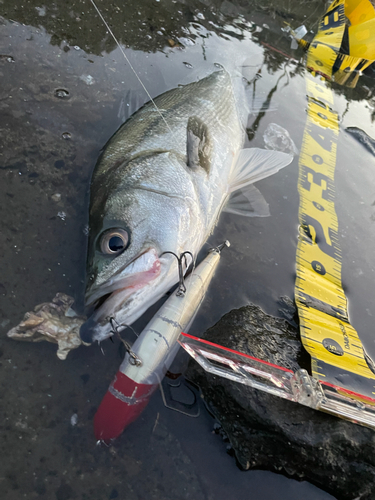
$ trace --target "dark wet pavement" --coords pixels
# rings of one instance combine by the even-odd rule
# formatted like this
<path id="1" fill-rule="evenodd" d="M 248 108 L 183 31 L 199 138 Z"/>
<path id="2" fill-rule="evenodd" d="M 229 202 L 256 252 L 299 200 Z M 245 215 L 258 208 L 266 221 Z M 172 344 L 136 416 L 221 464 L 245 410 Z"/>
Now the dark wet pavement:
<path id="1" fill-rule="evenodd" d="M 95 446 L 91 420 L 121 361 L 118 344 L 103 343 L 104 357 L 98 347 L 82 348 L 70 354 L 65 362 L 58 361 L 53 344 L 21 344 L 6 339 L 5 332 L 20 321 L 25 312 L 53 297 L 58 290 L 74 296 L 80 308 L 83 300 L 90 175 L 103 145 L 128 115 L 129 96 L 138 102 L 145 98 L 134 75 L 98 19 L 89 1 L 46 5 L 3 1 L 0 6 L 0 112 L 0 230 L 0 292 L 1 432 L 0 489 L 2 498 L 108 499 L 113 498 L 203 499 L 254 498 L 258 500 L 333 498 L 312 485 L 264 471 L 240 472 L 219 436 L 213 433 L 214 421 L 202 406 L 201 416 L 195 420 L 166 409 L 157 392 L 142 416 L 111 448 Z M 275 111 L 256 113 L 249 119 L 251 146 L 264 147 L 263 134 L 269 123 L 277 123 L 288 130 L 298 149 L 302 141 L 306 104 L 303 70 L 297 63 L 303 52 L 290 50 L 290 40 L 281 29 L 285 20 L 296 27 L 303 23 L 314 31 L 325 6 L 319 2 L 243 3 L 190 1 L 186 3 L 153 1 L 105 5 L 97 2 L 121 42 L 128 47 L 126 53 L 153 97 L 210 69 L 216 47 L 243 53 L 249 65 L 247 78 L 251 79 L 261 70 L 255 84 L 256 97 L 265 100 L 271 91 Z M 192 333 L 200 334 L 228 311 L 253 301 L 269 314 L 279 315 L 279 296 L 293 297 L 298 206 L 297 179 L 297 159 L 281 173 L 256 184 L 270 205 L 270 218 L 246 219 L 224 213 L 210 242 L 216 244 L 228 238 L 232 245 L 224 256 Z M 375 137 L 373 80 L 363 77 L 356 89 L 335 88 L 335 106 L 341 117 L 336 173 L 336 206 L 340 227 L 344 288 L 349 301 L 350 318 L 370 356 L 375 357 L 373 322 L 375 222 L 375 158 L 343 129 L 356 126 Z M 70 424 L 73 414 L 77 414 L 77 425 Z"/>

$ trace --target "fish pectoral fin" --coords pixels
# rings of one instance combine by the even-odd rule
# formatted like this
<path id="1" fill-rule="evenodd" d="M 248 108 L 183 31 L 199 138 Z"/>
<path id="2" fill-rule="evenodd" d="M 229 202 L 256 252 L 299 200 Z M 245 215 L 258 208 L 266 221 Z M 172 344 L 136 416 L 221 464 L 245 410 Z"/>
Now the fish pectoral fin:
<path id="1" fill-rule="evenodd" d="M 242 189 L 235 191 L 230 197 L 223 211 L 226 212 L 248 217 L 266 217 L 270 215 L 269 206 L 262 194 L 254 185 L 248 185 Z"/>
<path id="2" fill-rule="evenodd" d="M 203 168 L 208 174 L 210 170 L 211 162 L 212 141 L 211 141 L 207 125 L 200 119 L 194 116 L 189 118 L 187 126 L 187 166 L 192 169 Z"/>
<path id="3" fill-rule="evenodd" d="M 234 160 L 235 163 L 232 172 L 232 176 L 229 185 L 229 193 L 239 190 L 248 185 L 272 175 L 280 170 L 290 164 L 294 157 L 292 155 L 277 151 L 271 150 L 266 150 L 257 148 L 241 149 Z"/>

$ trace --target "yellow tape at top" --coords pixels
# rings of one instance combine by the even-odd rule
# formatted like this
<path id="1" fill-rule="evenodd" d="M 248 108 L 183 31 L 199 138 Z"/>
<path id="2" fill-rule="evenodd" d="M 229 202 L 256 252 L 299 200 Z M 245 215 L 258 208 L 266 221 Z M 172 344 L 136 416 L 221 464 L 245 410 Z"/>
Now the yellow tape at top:
<path id="1" fill-rule="evenodd" d="M 345 15 L 348 19 L 351 25 L 351 26 L 358 25 L 365 23 L 375 17 L 375 13 L 374 8 L 372 4 L 369 0 L 345 0 Z"/>
<path id="2" fill-rule="evenodd" d="M 324 16 L 319 26 L 319 30 L 310 46 L 308 51 L 306 64 L 308 68 L 315 69 L 328 77 L 332 77 L 332 71 L 340 49 L 345 29 L 345 19 L 344 0 L 337 0 L 331 4 L 329 9 Z"/>
<path id="3" fill-rule="evenodd" d="M 375 62 L 375 10 L 370 0 L 335 0 L 330 6 L 319 25 L 318 31 L 311 44 L 299 39 L 300 45 L 308 50 L 306 64 L 307 68 L 320 74 L 328 79 L 332 79 L 339 84 L 351 87 L 355 87 L 362 72 L 368 67 Z M 345 48 L 350 54 L 340 52 L 344 36 L 348 41 Z"/>

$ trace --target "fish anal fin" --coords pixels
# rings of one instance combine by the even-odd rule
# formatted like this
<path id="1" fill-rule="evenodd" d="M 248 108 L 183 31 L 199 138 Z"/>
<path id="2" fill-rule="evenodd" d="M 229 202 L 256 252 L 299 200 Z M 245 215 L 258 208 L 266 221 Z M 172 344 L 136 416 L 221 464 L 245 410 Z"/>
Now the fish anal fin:
<path id="1" fill-rule="evenodd" d="M 207 125 L 200 119 L 194 116 L 189 118 L 187 126 L 187 166 L 192 169 L 204 168 L 208 175 L 211 165 L 211 158 L 212 144 Z"/>
<path id="2" fill-rule="evenodd" d="M 254 186 L 251 184 L 243 188 L 234 192 L 230 197 L 223 211 L 226 212 L 248 217 L 266 217 L 270 215 L 269 206 L 260 191 Z"/>
<path id="3" fill-rule="evenodd" d="M 289 154 L 272 150 L 266 150 L 257 148 L 241 149 L 234 160 L 229 187 L 229 193 L 236 191 L 248 185 L 274 174 L 291 163 L 293 156 Z"/>

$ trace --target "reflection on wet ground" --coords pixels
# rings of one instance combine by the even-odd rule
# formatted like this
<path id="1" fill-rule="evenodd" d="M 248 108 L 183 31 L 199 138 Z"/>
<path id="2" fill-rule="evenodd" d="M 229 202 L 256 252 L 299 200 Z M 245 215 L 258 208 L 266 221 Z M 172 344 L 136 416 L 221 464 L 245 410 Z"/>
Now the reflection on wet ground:
<path id="1" fill-rule="evenodd" d="M 41 4 L 3 1 L 1 5 L 0 74 L 3 82 L 0 92 L 1 123 L 0 176 L 1 244 L 0 293 L 2 428 L 3 457 L 0 488 L 3 498 L 146 498 L 224 498 L 247 495 L 250 490 L 256 499 L 332 498 L 313 486 L 264 471 L 241 473 L 217 436 L 212 434 L 214 420 L 203 411 L 197 420 L 166 410 L 157 394 L 141 417 L 111 448 L 96 447 L 92 433 L 92 417 L 121 361 L 117 344 L 104 343 L 105 356 L 96 348 L 74 351 L 63 364 L 56 358 L 54 345 L 17 344 L 5 338 L 4 333 L 38 303 L 50 300 L 58 290 L 73 295 L 82 308 L 87 233 L 89 184 L 92 169 L 104 144 L 128 115 L 129 95 L 136 104 L 145 99 L 138 83 L 88 1 Z M 285 21 L 314 31 L 325 7 L 319 1 L 306 3 L 293 1 L 283 2 L 182 2 L 154 1 L 142 2 L 98 4 L 152 96 L 208 73 L 213 63 L 231 51 L 243 55 L 246 77 L 252 84 L 254 114 L 248 118 L 249 146 L 264 147 L 263 135 L 270 122 L 284 126 L 299 149 L 302 140 L 306 103 L 301 51 L 290 49 L 290 38 L 281 30 Z M 271 218 L 245 219 L 224 213 L 211 240 L 213 244 L 229 239 L 232 247 L 224 256 L 193 331 L 199 334 L 219 320 L 223 313 L 251 302 L 261 306 L 267 313 L 277 315 L 279 296 L 293 297 L 298 205 L 296 159 L 282 174 L 256 184 L 270 205 Z M 349 302 L 350 317 L 369 355 L 375 359 L 375 345 L 372 338 L 374 268 L 371 250 L 375 245 L 374 158 L 370 151 L 342 131 L 355 126 L 374 138 L 374 102 L 372 80 L 364 77 L 355 90 L 334 86 L 336 107 L 341 117 L 336 174 L 336 200 L 343 256 L 343 283 Z"/>

